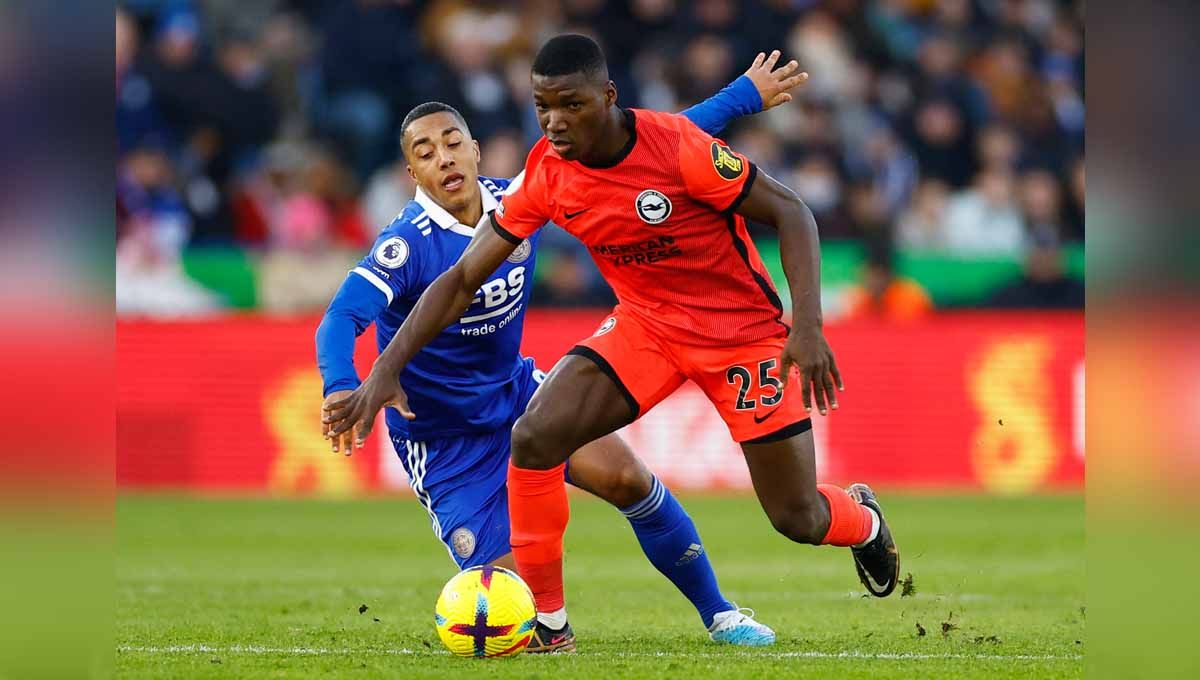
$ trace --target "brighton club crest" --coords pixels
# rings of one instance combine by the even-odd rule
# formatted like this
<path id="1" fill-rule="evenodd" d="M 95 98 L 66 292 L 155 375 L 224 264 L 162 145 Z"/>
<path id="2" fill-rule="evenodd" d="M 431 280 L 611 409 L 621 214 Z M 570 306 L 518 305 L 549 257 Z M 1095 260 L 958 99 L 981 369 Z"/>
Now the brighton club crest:
<path id="1" fill-rule="evenodd" d="M 647 189 L 640 193 L 635 202 L 635 208 L 640 219 L 649 224 L 658 224 L 666 220 L 672 212 L 672 202 L 662 193 L 652 189 Z"/>

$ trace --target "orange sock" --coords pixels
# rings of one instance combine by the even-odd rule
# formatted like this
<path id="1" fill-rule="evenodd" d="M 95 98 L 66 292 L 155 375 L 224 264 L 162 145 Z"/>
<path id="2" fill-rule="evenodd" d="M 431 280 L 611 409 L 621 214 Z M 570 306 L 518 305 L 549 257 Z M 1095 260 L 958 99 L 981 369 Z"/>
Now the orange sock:
<path id="1" fill-rule="evenodd" d="M 863 542 L 869 537 L 872 530 L 871 510 L 855 501 L 840 487 L 830 484 L 818 484 L 817 489 L 828 501 L 830 513 L 830 526 L 821 544 L 840 546 L 852 546 Z"/>
<path id="2" fill-rule="evenodd" d="M 565 463 L 548 470 L 517 469 L 510 461 L 507 478 L 510 522 L 510 542 L 518 573 L 529 586 L 534 596 L 537 611 L 547 613 L 564 608 L 564 596 L 562 570 L 563 538 L 569 517 L 569 510 L 564 481 Z"/>

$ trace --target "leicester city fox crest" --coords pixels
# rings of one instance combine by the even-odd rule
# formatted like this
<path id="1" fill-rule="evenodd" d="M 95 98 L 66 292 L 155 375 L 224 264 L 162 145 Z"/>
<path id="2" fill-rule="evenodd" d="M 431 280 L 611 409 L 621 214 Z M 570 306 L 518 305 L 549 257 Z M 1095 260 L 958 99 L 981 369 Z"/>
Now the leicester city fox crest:
<path id="1" fill-rule="evenodd" d="M 468 558 L 474 553 L 476 545 L 476 538 L 473 532 L 469 529 L 465 527 L 460 527 L 451 534 L 451 543 L 454 551 L 460 558 L 464 559 Z"/>
<path id="2" fill-rule="evenodd" d="M 532 252 L 532 245 L 528 239 L 524 239 L 516 248 L 511 255 L 506 258 L 509 263 L 518 264 L 527 260 Z"/>

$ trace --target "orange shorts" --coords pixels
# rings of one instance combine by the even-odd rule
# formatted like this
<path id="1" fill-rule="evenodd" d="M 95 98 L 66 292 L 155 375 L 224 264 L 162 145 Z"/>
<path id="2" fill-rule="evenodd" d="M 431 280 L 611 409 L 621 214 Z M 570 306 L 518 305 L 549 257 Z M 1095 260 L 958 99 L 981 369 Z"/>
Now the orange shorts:
<path id="1" fill-rule="evenodd" d="M 624 312 L 619 305 L 593 335 L 572 348 L 567 354 L 583 356 L 595 362 L 617 385 L 634 411 L 635 419 L 647 412 L 689 379 L 697 384 L 716 408 L 729 429 L 733 439 L 740 443 L 763 443 L 785 439 L 811 429 L 811 420 L 804 408 L 799 390 L 785 391 L 780 388 L 778 361 L 787 337 L 782 334 L 750 343 L 727 347 L 703 347 L 673 343 L 650 331 L 636 317 Z"/>

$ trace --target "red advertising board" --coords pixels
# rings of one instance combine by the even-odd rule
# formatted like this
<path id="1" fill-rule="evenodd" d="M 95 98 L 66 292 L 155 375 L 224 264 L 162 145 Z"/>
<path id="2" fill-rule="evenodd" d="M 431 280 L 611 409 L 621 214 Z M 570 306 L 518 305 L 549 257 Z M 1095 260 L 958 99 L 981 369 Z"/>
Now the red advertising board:
<path id="1" fill-rule="evenodd" d="M 837 483 L 862 480 L 884 487 L 955 489 L 1010 493 L 1081 487 L 1084 475 L 1084 334 L 1082 314 L 964 312 L 904 325 L 845 323 L 827 329 L 846 383 L 839 412 L 815 420 L 820 478 Z M 385 437 L 374 434 L 367 447 L 349 459 L 332 453 L 319 434 L 320 379 L 316 371 L 313 338 L 318 319 L 235 318 L 184 322 L 120 321 L 117 327 L 117 482 L 121 488 L 176 488 L 242 492 L 350 494 L 406 488 L 406 479 Z M 749 478 L 737 447 L 703 395 L 689 383 L 622 433 L 665 482 L 678 489 L 749 489 Z M 577 340 L 592 333 L 606 312 L 534 310 L 527 316 L 524 351 L 547 369 Z M 371 334 L 360 340 L 357 361 L 364 375 L 376 351 Z"/>

